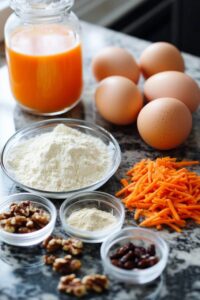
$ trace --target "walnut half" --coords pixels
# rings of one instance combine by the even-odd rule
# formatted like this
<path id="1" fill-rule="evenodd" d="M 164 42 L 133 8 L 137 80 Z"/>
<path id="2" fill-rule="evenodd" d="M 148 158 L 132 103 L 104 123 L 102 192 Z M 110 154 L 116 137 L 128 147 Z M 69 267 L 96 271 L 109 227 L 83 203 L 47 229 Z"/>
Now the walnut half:
<path id="1" fill-rule="evenodd" d="M 79 297 L 86 295 L 87 291 L 86 287 L 81 281 L 79 278 L 76 278 L 75 274 L 70 274 L 72 275 L 69 275 L 61 277 L 60 281 L 58 285 L 58 289 L 59 291 Z"/>
<path id="2" fill-rule="evenodd" d="M 64 274 L 68 274 L 73 272 L 81 268 L 81 264 L 80 260 L 74 259 L 73 259 L 71 255 L 68 255 L 63 258 L 56 258 L 54 262 L 53 263 L 53 270 Z"/>
<path id="3" fill-rule="evenodd" d="M 49 236 L 46 240 L 44 240 L 42 244 L 43 248 L 44 248 L 48 251 L 46 252 L 54 252 L 60 249 L 62 249 L 62 238 L 58 237 Z"/>
<path id="4" fill-rule="evenodd" d="M 62 249 L 67 252 L 75 256 L 81 254 L 83 250 L 83 245 L 82 241 L 79 240 L 74 238 L 71 238 L 67 239 L 63 239 L 62 246 L 63 244 L 63 248 Z"/>
<path id="5" fill-rule="evenodd" d="M 53 255 L 44 255 L 43 258 L 44 263 L 47 265 L 53 265 L 53 264 L 55 261 L 57 257 Z"/>
<path id="6" fill-rule="evenodd" d="M 83 250 L 83 242 L 75 238 L 64 239 L 60 237 L 56 237 L 50 236 L 43 242 L 43 247 L 49 252 L 54 252 L 61 249 L 66 252 L 67 252 L 72 255 L 76 256 L 81 254 Z"/>
<path id="7" fill-rule="evenodd" d="M 87 290 L 93 291 L 98 293 L 102 293 L 104 290 L 108 289 L 109 282 L 107 277 L 105 275 L 95 274 L 90 274 L 92 275 L 88 275 L 84 277 L 83 276 L 82 283 L 86 286 Z"/>
<path id="8" fill-rule="evenodd" d="M 74 295 L 80 297 L 84 296 L 87 292 L 92 291 L 97 293 L 101 293 L 106 289 L 108 288 L 108 283 L 109 285 L 108 278 L 104 275 L 96 274 L 85 276 L 82 280 L 78 278 L 76 278 L 74 274 L 69 275 L 61 277 L 58 287 L 58 290 L 65 293 Z"/>

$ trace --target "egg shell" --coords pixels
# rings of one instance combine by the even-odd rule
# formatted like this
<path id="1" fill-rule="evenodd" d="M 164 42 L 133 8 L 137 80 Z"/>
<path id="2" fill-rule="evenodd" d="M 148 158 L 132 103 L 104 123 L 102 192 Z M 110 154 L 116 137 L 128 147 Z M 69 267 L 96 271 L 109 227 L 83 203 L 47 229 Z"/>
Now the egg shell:
<path id="1" fill-rule="evenodd" d="M 137 123 L 138 131 L 142 138 L 146 143 L 154 148 L 161 150 L 167 150 L 175 148 L 180 145 L 186 140 L 189 135 L 192 128 L 192 116 L 188 108 L 180 101 L 174 98 L 159 98 L 147 104 L 140 112 L 138 116 Z"/>
<path id="2" fill-rule="evenodd" d="M 158 42 L 152 44 L 145 49 L 142 53 L 141 57 L 140 58 L 140 67 L 143 74 L 145 78 L 147 78 L 151 76 L 160 72 L 171 70 L 177 71 L 184 72 L 184 60 L 182 56 L 180 51 L 173 45 L 169 43 L 163 42 Z"/>
<path id="3" fill-rule="evenodd" d="M 147 101 L 151 101 L 157 98 L 165 97 L 169 97 L 176 98 L 184 103 L 188 107 L 191 112 L 194 112 L 198 107 L 200 103 L 200 90 L 198 84 L 189 76 L 183 73 L 174 71 L 165 71 L 167 72 L 162 72 L 155 75 L 151 77 L 145 82 L 144 87 L 144 94 L 147 100 Z"/>
<path id="4" fill-rule="evenodd" d="M 124 77 L 118 76 L 112 76 L 103 80 L 99 85 L 96 90 L 95 96 L 95 100 L 97 109 L 102 116 L 104 118 L 108 121 L 115 124 L 120 125 L 126 125 L 131 123 L 135 121 L 143 105 L 143 97 L 138 87 L 130 80 Z"/>
<path id="5" fill-rule="evenodd" d="M 114 76 L 114 75 L 123 76 L 129 79 L 135 83 L 137 83 L 139 79 L 140 75 L 140 69 L 131 53 L 130 54 L 127 50 L 117 47 L 107 47 L 102 50 L 93 58 L 92 63 L 92 71 L 97 81 L 101 81 L 103 79 L 107 77 Z"/>

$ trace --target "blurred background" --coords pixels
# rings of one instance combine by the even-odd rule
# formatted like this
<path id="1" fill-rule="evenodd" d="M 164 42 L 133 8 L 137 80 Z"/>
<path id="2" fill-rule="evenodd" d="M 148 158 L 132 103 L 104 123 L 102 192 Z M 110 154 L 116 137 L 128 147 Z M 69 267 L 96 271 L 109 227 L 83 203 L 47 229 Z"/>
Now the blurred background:
<path id="1" fill-rule="evenodd" d="M 200 56 L 200 0 L 75 0 L 75 10 L 78 16 L 82 19 L 89 22 L 94 23 L 131 35 L 154 42 L 159 41 L 166 41 L 171 42 L 181 49 L 183 51 Z"/>
<path id="2" fill-rule="evenodd" d="M 200 56 L 200 0 L 75 0 L 74 10 L 79 17 L 82 20 L 106 27 L 131 35 L 154 42 L 157 41 L 167 41 L 176 45 L 181 50 L 196 55 Z M 10 12 L 6 6 L 8 6 L 9 0 L 0 0 L 0 12 L 3 11 L 0 15 L 0 39 L 2 35 L 4 22 Z"/>

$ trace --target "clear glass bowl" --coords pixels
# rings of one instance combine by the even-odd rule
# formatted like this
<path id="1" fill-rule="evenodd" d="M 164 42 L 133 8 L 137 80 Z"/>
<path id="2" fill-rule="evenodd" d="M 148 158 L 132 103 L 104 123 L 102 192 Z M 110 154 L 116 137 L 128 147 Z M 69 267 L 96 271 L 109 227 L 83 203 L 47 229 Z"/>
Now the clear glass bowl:
<path id="1" fill-rule="evenodd" d="M 134 284 L 144 284 L 152 281 L 161 275 L 167 263 L 169 249 L 165 241 L 156 233 L 150 230 L 134 227 L 128 227 L 118 232 L 110 235 L 104 242 L 101 247 L 101 256 L 105 272 L 110 276 L 119 281 Z M 127 242 L 131 242 L 136 245 L 146 247 L 150 245 L 150 244 L 154 244 L 156 249 L 156 254 L 159 258 L 159 262 L 155 265 L 146 269 L 141 269 L 125 270 L 117 267 L 112 264 L 109 257 L 112 252 L 116 249 L 123 245 L 129 243 Z"/>
<path id="2" fill-rule="evenodd" d="M 93 124 L 82 120 L 72 119 L 64 119 L 55 119 L 37 122 L 27 127 L 16 132 L 7 142 L 4 147 L 2 151 L 1 158 L 1 165 L 4 172 L 16 185 L 25 190 L 48 198 L 59 199 L 63 199 L 73 195 L 75 193 L 79 192 L 96 190 L 109 180 L 119 167 L 121 160 L 121 153 L 119 145 L 115 138 L 108 132 L 104 129 L 99 126 Z M 60 192 L 55 192 L 43 190 L 36 189 L 19 182 L 15 175 L 9 167 L 7 161 L 8 158 L 14 147 L 15 147 L 22 142 L 33 137 L 52 131 L 58 124 L 63 124 L 84 133 L 100 139 L 107 145 L 112 154 L 112 161 L 111 165 L 109 169 L 104 175 L 101 179 L 88 186 L 83 187 L 83 188 Z"/>
<path id="3" fill-rule="evenodd" d="M 43 209 L 49 213 L 51 218 L 50 217 L 50 222 L 44 227 L 43 228 L 31 233 L 22 234 L 14 233 L 10 233 L 6 231 L 2 228 L 0 226 L 0 240 L 1 240 L 6 243 L 11 245 L 24 247 L 31 246 L 38 244 L 47 238 L 52 232 L 55 226 L 55 225 L 57 214 L 55 206 L 47 199 L 37 195 L 26 193 L 19 193 L 17 194 L 16 194 L 5 197 L 4 201 L 0 204 L 0 214 L 4 212 L 9 210 L 10 205 L 14 202 L 16 203 L 27 200 L 32 202 L 33 204 L 39 208 Z"/>
<path id="4" fill-rule="evenodd" d="M 67 234 L 71 236 L 75 236 L 85 242 L 90 243 L 99 243 L 106 239 L 110 234 L 116 232 L 120 230 L 123 224 L 125 216 L 125 212 L 124 207 L 120 200 L 109 194 L 101 192 L 96 192 L 87 192 L 79 193 L 64 201 L 60 208 L 60 217 L 62 225 Z M 76 228 L 69 225 L 66 220 L 71 214 L 71 213 L 79 210 L 83 208 L 96 208 L 113 214 L 117 219 L 117 223 L 113 225 L 106 229 L 96 231 L 92 231 L 82 230 Z"/>

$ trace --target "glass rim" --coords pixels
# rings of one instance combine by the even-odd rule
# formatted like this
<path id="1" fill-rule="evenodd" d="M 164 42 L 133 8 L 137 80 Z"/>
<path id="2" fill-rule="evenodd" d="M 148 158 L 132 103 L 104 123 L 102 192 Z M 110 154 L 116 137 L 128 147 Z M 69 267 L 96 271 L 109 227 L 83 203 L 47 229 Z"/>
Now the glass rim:
<path id="1" fill-rule="evenodd" d="M 74 4 L 74 0 L 10 0 L 10 7 L 14 10 L 16 14 L 20 16 L 39 17 L 52 17 L 57 16 L 64 12 L 69 11 Z"/>

